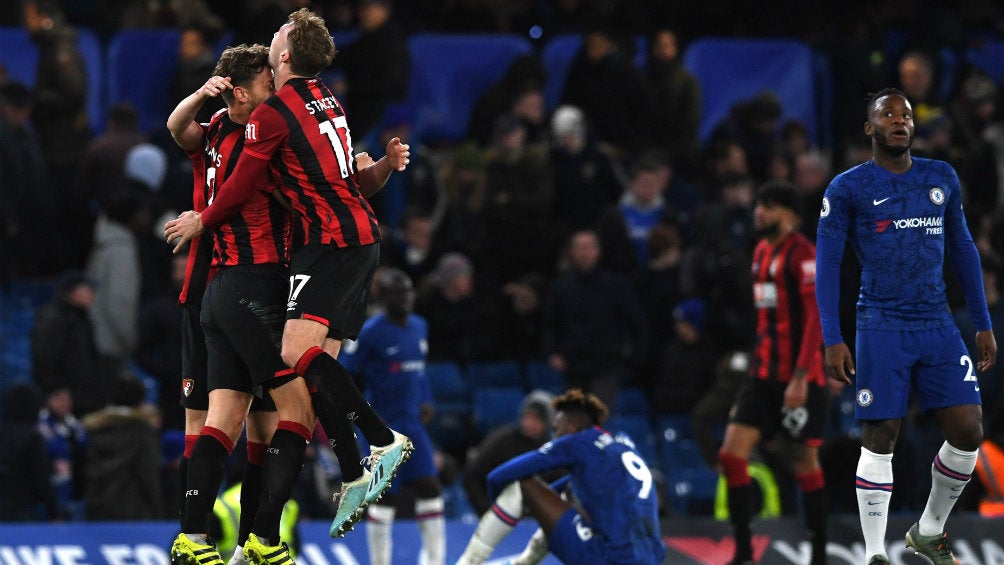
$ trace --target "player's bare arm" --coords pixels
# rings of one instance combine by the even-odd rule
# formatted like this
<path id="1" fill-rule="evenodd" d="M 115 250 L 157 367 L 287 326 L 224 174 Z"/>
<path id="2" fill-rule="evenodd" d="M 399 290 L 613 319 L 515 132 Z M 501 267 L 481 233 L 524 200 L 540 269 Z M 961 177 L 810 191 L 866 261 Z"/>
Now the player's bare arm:
<path id="1" fill-rule="evenodd" d="M 168 118 L 167 126 L 177 144 L 187 152 L 195 151 L 201 147 L 203 136 L 202 129 L 196 121 L 197 114 L 207 100 L 220 95 L 225 90 L 232 87 L 229 77 L 213 76 L 199 89 L 179 102 Z"/>
<path id="2" fill-rule="evenodd" d="M 403 172 L 406 168 L 410 161 L 410 145 L 403 143 L 397 136 L 388 142 L 385 156 L 376 161 L 373 165 L 358 170 L 359 182 L 363 196 L 369 198 L 383 188 L 393 171 Z"/>
<path id="3" fill-rule="evenodd" d="M 854 361 L 846 344 L 842 342 L 825 348 L 824 357 L 824 364 L 826 372 L 829 378 L 847 384 L 852 384 L 849 375 L 855 374 Z"/>
<path id="4" fill-rule="evenodd" d="M 975 336 L 975 342 L 977 347 L 979 358 L 977 362 L 977 369 L 983 373 L 993 367 L 996 363 L 997 347 L 994 335 L 992 330 L 983 330 L 977 332 Z"/>
<path id="5" fill-rule="evenodd" d="M 806 380 L 807 372 L 804 368 L 796 368 L 793 372 L 784 392 L 784 407 L 788 409 L 793 409 L 799 407 L 804 406 L 807 398 L 808 385 Z"/>
<path id="6" fill-rule="evenodd" d="M 201 221 L 201 213 L 190 210 L 180 214 L 177 219 L 169 221 L 165 226 L 164 232 L 166 241 L 175 245 L 172 253 L 178 253 L 184 246 L 189 241 L 201 235 L 204 231 L 204 227 Z"/>

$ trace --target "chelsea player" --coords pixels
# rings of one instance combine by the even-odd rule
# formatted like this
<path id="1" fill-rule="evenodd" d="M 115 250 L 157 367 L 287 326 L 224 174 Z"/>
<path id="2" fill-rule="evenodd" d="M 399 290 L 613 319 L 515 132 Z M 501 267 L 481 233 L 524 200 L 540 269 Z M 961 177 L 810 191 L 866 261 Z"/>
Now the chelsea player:
<path id="1" fill-rule="evenodd" d="M 596 396 L 572 389 L 554 399 L 554 439 L 537 450 L 525 453 L 495 468 L 487 477 L 489 498 L 495 503 L 484 516 L 457 565 L 482 564 L 500 540 L 510 532 L 526 510 L 539 522 L 548 549 L 563 563 L 598 565 L 660 565 L 666 553 L 659 532 L 657 487 L 648 467 L 626 436 L 616 436 L 600 428 L 609 410 Z M 550 486 L 535 476 L 553 469 L 566 469 L 569 474 Z M 520 563 L 537 563 L 547 554 L 545 550 L 529 558 L 526 551 L 516 560 Z M 556 492 L 567 484 L 576 502 L 568 503 Z"/>
<path id="2" fill-rule="evenodd" d="M 825 366 L 830 377 L 850 384 L 850 374 L 856 377 L 856 417 L 862 421 L 862 449 L 855 475 L 860 518 L 869 565 L 890 563 L 884 545 L 889 504 L 893 488 L 892 455 L 912 388 L 920 408 L 935 415 L 946 438 L 932 465 L 932 490 L 920 520 L 905 535 L 906 544 L 938 565 L 958 563 L 951 551 L 944 528 L 948 516 L 973 471 L 982 438 L 980 395 L 976 371 L 985 371 L 995 364 L 996 346 L 984 294 L 979 256 L 963 216 L 961 186 L 955 170 L 946 162 L 910 156 L 914 130 L 912 105 L 901 91 L 889 87 L 869 97 L 864 131 L 872 140 L 873 159 L 835 177 L 824 193 L 817 234 L 817 298 L 825 348 Z M 857 310 L 856 365 L 841 335 L 839 323 L 839 272 L 844 246 L 848 239 L 860 261 L 863 272 Z M 980 358 L 971 359 L 947 306 L 942 266 L 947 252 L 960 283 L 977 332 L 975 339 Z"/>
<path id="3" fill-rule="evenodd" d="M 422 542 L 423 562 L 429 565 L 443 565 L 445 561 L 445 506 L 434 460 L 432 442 L 422 422 L 423 410 L 431 396 L 425 374 L 428 328 L 425 319 L 412 313 L 415 295 L 411 279 L 400 269 L 387 268 L 379 270 L 375 277 L 377 298 L 383 303 L 384 311 L 368 318 L 355 341 L 347 341 L 340 360 L 350 373 L 361 377 L 368 400 L 392 428 L 408 436 L 415 446 L 414 455 L 400 467 L 397 477 L 378 505 L 376 501 L 368 507 L 367 535 L 370 558 L 373 565 L 390 565 L 392 552 L 392 530 L 397 499 L 402 485 L 415 493 L 415 516 Z"/>

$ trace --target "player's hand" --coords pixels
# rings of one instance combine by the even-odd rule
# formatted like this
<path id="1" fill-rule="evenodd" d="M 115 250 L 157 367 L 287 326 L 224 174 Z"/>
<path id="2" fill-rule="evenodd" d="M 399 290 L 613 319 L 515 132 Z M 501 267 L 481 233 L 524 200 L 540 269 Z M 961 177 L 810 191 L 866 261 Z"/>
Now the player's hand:
<path id="1" fill-rule="evenodd" d="M 392 169 L 402 173 L 410 161 L 410 145 L 401 142 L 400 137 L 394 137 L 388 143 L 386 147 L 386 155 L 388 162 Z"/>
<path id="2" fill-rule="evenodd" d="M 805 377 L 807 372 L 803 369 L 795 369 L 793 374 L 786 387 L 784 394 L 784 409 L 792 410 L 805 404 L 807 397 L 808 384 Z"/>
<path id="3" fill-rule="evenodd" d="M 177 219 L 165 223 L 164 234 L 167 242 L 174 245 L 173 253 L 178 253 L 187 242 L 201 235 L 204 229 L 201 219 L 201 214 L 197 212 L 189 210 L 179 215 Z"/>
<path id="4" fill-rule="evenodd" d="M 227 89 L 232 89 L 233 87 L 230 81 L 230 77 L 213 76 L 209 78 L 205 84 L 199 89 L 199 93 L 209 97 L 215 97 L 219 95 Z"/>
<path id="5" fill-rule="evenodd" d="M 987 371 L 994 366 L 996 362 L 997 348 L 995 338 L 992 330 L 985 330 L 976 332 L 975 339 L 975 343 L 977 347 L 979 358 L 976 365 L 978 370 L 981 372 Z"/>
<path id="6" fill-rule="evenodd" d="M 849 375 L 855 375 L 854 361 L 846 344 L 842 342 L 825 348 L 824 361 L 826 372 L 829 378 L 848 384 L 852 384 Z"/>
<path id="7" fill-rule="evenodd" d="M 375 163 L 374 159 L 366 152 L 361 152 L 354 155 L 356 170 L 360 171 L 367 168 Z"/>

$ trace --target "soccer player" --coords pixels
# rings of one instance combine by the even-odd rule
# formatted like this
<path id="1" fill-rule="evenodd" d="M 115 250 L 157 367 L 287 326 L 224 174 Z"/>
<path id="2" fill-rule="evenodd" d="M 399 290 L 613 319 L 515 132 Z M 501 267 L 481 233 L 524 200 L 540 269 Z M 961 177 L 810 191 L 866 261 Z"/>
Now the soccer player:
<path id="1" fill-rule="evenodd" d="M 787 183 L 771 182 L 762 186 L 758 193 L 753 215 L 754 229 L 760 239 L 754 250 L 752 266 L 753 293 L 757 316 L 756 338 L 750 371 L 739 390 L 718 459 L 728 487 L 728 506 L 735 539 L 734 565 L 753 563 L 750 523 L 753 515 L 753 487 L 748 469 L 749 457 L 762 438 L 780 434 L 791 447 L 793 471 L 802 494 L 804 516 L 812 541 L 812 565 L 826 565 L 826 500 L 824 477 L 819 463 L 818 450 L 821 445 L 828 413 L 829 397 L 823 366 L 821 333 L 815 295 L 815 248 L 799 231 L 799 197 L 794 187 Z"/>
<path id="2" fill-rule="evenodd" d="M 357 339 L 346 343 L 341 361 L 350 373 L 361 376 L 369 400 L 392 428 L 406 434 L 416 445 L 415 455 L 400 467 L 397 478 L 382 500 L 369 506 L 366 528 L 371 565 L 390 565 L 392 552 L 392 530 L 398 493 L 403 485 L 416 494 L 415 515 L 422 542 L 423 563 L 430 565 L 445 565 L 445 538 L 444 501 L 435 463 L 432 442 L 422 422 L 421 406 L 428 390 L 425 374 L 427 351 L 427 321 L 412 313 L 415 296 L 412 280 L 402 270 L 386 267 L 376 273 L 376 294 L 385 309 L 366 321 Z"/>
<path id="3" fill-rule="evenodd" d="M 333 59 L 335 48 L 323 20 L 305 8 L 293 13 L 274 36 L 268 53 L 277 89 L 275 95 L 257 108 L 249 118 L 244 149 L 233 172 L 210 205 L 201 213 L 189 210 L 165 226 L 165 237 L 182 243 L 233 216 L 261 187 L 260 179 L 267 177 L 270 164 L 280 173 L 282 193 L 296 213 L 291 253 L 286 319 L 282 339 L 282 357 L 308 384 L 317 413 L 342 467 L 343 484 L 338 496 L 338 510 L 329 532 L 336 537 L 342 535 L 388 487 L 399 466 L 413 451 L 409 437 L 389 429 L 366 401 L 342 365 L 336 359 L 343 339 L 356 338 L 364 320 L 369 287 L 379 259 L 380 234 L 377 220 L 366 198 L 381 189 L 393 171 L 403 171 L 408 164 L 409 146 L 396 137 L 387 142 L 386 155 L 358 172 L 352 157 L 351 133 L 341 104 L 317 76 Z M 360 463 L 352 425 L 354 421 L 371 445 L 368 470 Z"/>
<path id="4" fill-rule="evenodd" d="M 193 202 L 196 210 L 204 209 L 213 195 L 213 191 L 231 169 L 243 143 L 244 126 L 251 111 L 274 91 L 267 59 L 267 47 L 259 45 L 228 48 L 221 56 L 213 76 L 198 90 L 181 101 L 169 117 L 167 125 L 178 144 L 192 159 L 194 180 Z M 200 321 L 203 297 L 208 282 L 226 260 L 226 247 L 220 248 L 215 256 L 213 237 L 199 237 L 190 242 L 185 280 L 178 300 L 182 306 L 183 366 L 182 401 L 185 408 L 185 450 L 180 469 L 180 507 L 183 517 L 188 481 L 188 461 L 206 423 L 209 400 L 207 385 L 208 357 L 204 332 Z M 265 451 L 278 421 L 274 404 L 268 395 L 253 399 L 247 421 L 247 460 L 241 493 L 242 517 L 231 565 L 244 561 L 243 544 L 250 533 L 258 505 Z M 218 112 L 208 124 L 200 124 L 194 120 L 207 99 L 221 95 L 227 103 L 227 110 Z M 232 239 L 229 244 L 248 245 L 249 239 Z"/>
<path id="5" fill-rule="evenodd" d="M 596 396 L 573 389 L 555 398 L 554 440 L 538 449 L 519 456 L 496 468 L 488 476 L 489 496 L 495 503 L 484 515 L 457 565 L 481 564 L 523 516 L 525 507 L 537 521 L 546 540 L 546 548 L 565 564 L 659 565 L 666 555 L 659 531 L 657 494 L 651 471 L 626 436 L 615 436 L 599 427 L 608 416 L 608 409 Z M 533 556 L 521 555 L 519 562 L 536 563 L 547 554 L 536 533 L 526 553 L 535 552 Z M 568 475 L 550 486 L 534 475 L 559 468 L 568 470 Z M 566 502 L 552 487 L 568 487 L 582 509 Z"/>
<path id="6" fill-rule="evenodd" d="M 923 514 L 905 535 L 906 544 L 938 565 L 956 563 L 943 528 L 958 496 L 971 477 L 982 438 L 980 395 L 976 371 L 985 371 L 995 364 L 997 348 L 984 296 L 979 257 L 964 218 L 960 180 L 949 163 L 910 156 L 915 127 L 911 104 L 901 91 L 889 88 L 869 96 L 864 133 L 871 138 L 873 159 L 835 177 L 824 193 L 817 234 L 817 298 L 825 347 L 824 364 L 829 377 L 851 384 L 850 375 L 856 376 L 856 417 L 862 421 L 862 448 L 857 469 L 856 488 L 866 555 L 871 565 L 889 563 L 884 544 L 889 504 L 893 488 L 892 455 L 912 390 L 920 408 L 936 416 L 946 439 L 932 463 L 932 488 Z M 848 239 L 862 265 L 862 280 L 857 308 L 856 364 L 842 338 L 839 323 L 839 272 L 844 246 Z M 980 358 L 971 359 L 948 308 L 942 267 L 947 252 L 958 278 L 977 332 L 974 338 Z"/>

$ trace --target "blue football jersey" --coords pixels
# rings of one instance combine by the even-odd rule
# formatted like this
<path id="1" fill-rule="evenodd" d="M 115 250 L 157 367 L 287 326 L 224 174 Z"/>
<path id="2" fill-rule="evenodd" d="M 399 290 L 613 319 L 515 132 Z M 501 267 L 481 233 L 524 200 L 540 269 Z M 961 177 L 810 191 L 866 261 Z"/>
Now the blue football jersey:
<path id="1" fill-rule="evenodd" d="M 375 410 L 390 424 L 403 420 L 417 420 L 419 416 L 419 406 L 426 399 L 425 368 L 427 352 L 427 322 L 419 315 L 410 315 L 404 327 L 391 322 L 382 313 L 370 317 L 364 324 L 357 339 L 353 341 L 345 341 L 339 360 L 350 373 L 364 375 L 366 397 Z"/>
<path id="2" fill-rule="evenodd" d="M 602 541 L 604 557 L 613 563 L 661 563 L 665 552 L 659 533 L 657 486 L 648 467 L 628 438 L 613 435 L 597 426 L 583 431 L 558 438 L 536 450 L 517 457 L 497 467 L 488 475 L 488 493 L 493 500 L 508 483 L 553 469 L 567 469 L 572 490 L 589 518 L 589 526 Z"/>
<path id="3" fill-rule="evenodd" d="M 954 169 L 947 162 L 913 157 L 911 169 L 898 175 L 870 161 L 852 168 L 834 178 L 825 192 L 817 232 L 819 249 L 842 249 L 847 238 L 862 265 L 860 294 L 858 300 L 857 328 L 901 331 L 933 329 L 953 324 L 946 298 L 943 265 L 947 247 L 957 272 L 964 283 L 978 284 L 981 292 L 978 257 L 963 213 L 960 181 Z M 820 295 L 820 317 L 827 346 L 838 341 L 837 297 Z M 817 277 L 832 278 L 833 265 L 824 264 L 826 258 L 817 256 Z M 986 311 L 985 304 L 970 304 L 971 309 Z"/>

